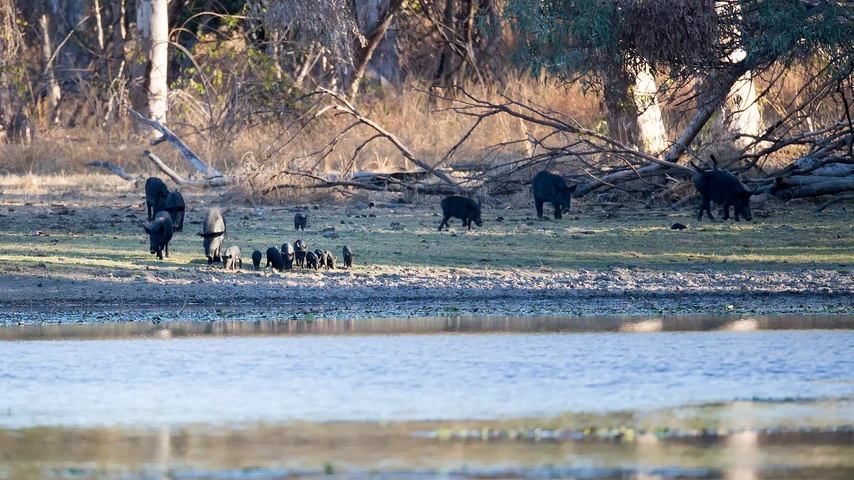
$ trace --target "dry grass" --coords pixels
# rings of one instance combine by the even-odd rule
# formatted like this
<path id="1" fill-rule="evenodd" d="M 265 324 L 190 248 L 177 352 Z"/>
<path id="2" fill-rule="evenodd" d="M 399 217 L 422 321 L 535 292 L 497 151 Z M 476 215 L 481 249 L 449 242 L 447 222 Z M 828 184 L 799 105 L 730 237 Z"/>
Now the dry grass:
<path id="1" fill-rule="evenodd" d="M 146 139 L 137 136 L 127 126 L 111 130 L 111 135 L 86 128 L 62 129 L 40 132 L 31 146 L 7 145 L 0 147 L 0 163 L 5 173 L 46 175 L 80 173 L 87 170 L 84 164 L 92 160 L 106 160 L 116 163 L 132 174 L 146 174 L 154 171 L 147 161 L 139 156 L 142 150 L 149 148 L 180 173 L 187 170 L 183 160 L 170 145 L 161 145 L 151 148 Z M 295 138 L 285 135 L 280 137 L 282 125 L 267 125 L 242 132 L 232 144 L 224 146 L 212 139 L 202 138 L 194 129 L 178 124 L 172 127 L 200 156 L 211 160 L 215 167 L 227 172 L 254 171 L 262 165 L 271 175 L 285 167 L 303 169 L 314 167 L 317 159 L 305 155 L 322 149 L 346 123 L 341 119 L 327 118 L 313 124 L 308 130 Z M 425 93 L 412 89 L 403 92 L 375 91 L 360 98 L 359 107 L 364 113 L 395 134 L 421 159 L 430 164 L 437 163 L 471 126 L 472 120 L 444 109 L 447 105 L 430 101 Z M 503 93 L 528 99 L 532 102 L 571 114 L 584 123 L 595 123 L 601 115 L 597 98 L 558 86 L 545 86 L 530 78 L 523 78 L 503 92 L 490 88 L 472 87 L 472 93 L 499 102 Z M 394 147 L 383 141 L 374 142 L 362 151 L 351 167 L 350 163 L 354 149 L 372 134 L 366 127 L 358 127 L 324 160 L 313 171 L 336 173 L 346 170 L 387 171 L 414 168 Z M 504 117 L 488 119 L 449 162 L 469 162 L 484 159 L 486 146 L 524 138 L 527 132 L 520 121 Z M 268 154 L 286 140 L 291 142 L 271 159 Z M 505 152 L 509 155 L 523 154 L 520 150 Z"/>

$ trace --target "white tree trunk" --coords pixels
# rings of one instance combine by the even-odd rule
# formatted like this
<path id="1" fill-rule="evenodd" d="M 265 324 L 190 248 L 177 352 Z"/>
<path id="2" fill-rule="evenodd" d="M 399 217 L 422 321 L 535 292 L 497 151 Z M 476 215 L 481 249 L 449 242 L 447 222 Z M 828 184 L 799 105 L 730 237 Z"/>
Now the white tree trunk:
<path id="1" fill-rule="evenodd" d="M 639 112 L 638 123 L 639 130 L 638 134 L 642 149 L 648 153 L 657 155 L 666 150 L 669 145 L 660 106 L 657 100 L 657 87 L 653 76 L 647 66 L 636 77 L 634 89 L 635 100 Z"/>
<path id="2" fill-rule="evenodd" d="M 754 137 L 761 135 L 764 127 L 751 72 L 748 72 L 737 80 L 731 91 L 726 105 L 729 115 L 729 128 L 731 132 L 747 136 L 737 136 L 734 142 L 738 148 L 742 148 L 752 142 Z"/>
<path id="3" fill-rule="evenodd" d="M 757 100 L 756 92 L 751 72 L 749 70 L 737 80 L 730 91 L 724 107 L 723 118 L 728 129 L 734 136 L 733 144 L 738 148 L 743 148 L 753 140 L 750 136 L 757 136 L 761 134 L 763 127 L 761 112 Z M 734 63 L 741 62 L 746 58 L 746 52 L 740 48 L 736 48 L 730 54 L 728 59 Z M 726 2 L 717 1 L 716 6 L 717 11 L 723 13 L 727 7 Z M 740 17 L 740 7 L 736 6 L 735 13 Z M 747 135 L 747 138 L 740 135 Z"/>
<path id="4" fill-rule="evenodd" d="M 150 118 L 157 119 L 162 123 L 166 121 L 168 89 L 167 77 L 168 63 L 168 15 L 167 0 L 146 0 L 151 2 L 151 25 L 150 30 L 152 47 L 150 58 L 151 63 L 149 81 L 148 97 Z"/>

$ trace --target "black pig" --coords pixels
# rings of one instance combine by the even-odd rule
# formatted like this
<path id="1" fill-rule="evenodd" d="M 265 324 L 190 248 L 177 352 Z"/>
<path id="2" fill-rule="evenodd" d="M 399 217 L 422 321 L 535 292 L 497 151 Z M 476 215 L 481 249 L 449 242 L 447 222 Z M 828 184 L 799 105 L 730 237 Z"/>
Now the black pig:
<path id="1" fill-rule="evenodd" d="M 262 251 L 255 249 L 252 254 L 252 258 L 254 269 L 254 270 L 258 271 L 260 267 L 260 263 L 262 259 Z"/>
<path id="2" fill-rule="evenodd" d="M 330 251 L 326 251 L 324 252 L 325 256 L 325 265 L 327 269 L 334 269 L 335 267 L 336 260 L 335 258 Z"/>
<path id="3" fill-rule="evenodd" d="M 289 243 L 284 243 L 281 247 L 281 252 L 283 257 L 284 265 L 284 269 L 292 269 L 295 257 L 295 251 L 293 246 Z"/>
<path id="4" fill-rule="evenodd" d="M 162 260 L 164 257 L 164 251 L 167 259 L 169 255 L 168 250 L 168 245 L 172 238 L 173 234 L 173 227 L 171 218 L 169 214 L 165 212 L 160 212 L 155 215 L 150 227 L 145 225 L 144 229 L 150 238 L 150 254 L 157 254 L 157 258 Z"/>
<path id="5" fill-rule="evenodd" d="M 318 263 L 319 263 L 317 255 L 313 252 L 309 251 L 306 255 L 306 262 L 307 268 L 317 270 L 319 267 Z"/>
<path id="6" fill-rule="evenodd" d="M 172 218 L 173 225 L 176 232 L 179 232 L 183 230 L 183 226 L 185 207 L 185 203 L 182 195 L 179 191 L 174 191 L 169 193 L 166 199 L 164 210 L 169 213 Z"/>
<path id="7" fill-rule="evenodd" d="M 301 239 L 296 241 L 294 245 L 295 253 L 295 257 L 297 266 L 301 268 L 305 268 L 305 262 L 307 250 L 307 246 Z"/>
<path id="8" fill-rule="evenodd" d="M 349 246 L 343 246 L 342 253 L 344 265 L 345 268 L 352 268 L 355 256 Z"/>
<path id="9" fill-rule="evenodd" d="M 146 180 L 145 189 L 147 212 L 147 218 L 150 222 L 158 212 L 165 210 L 166 200 L 169 194 L 169 191 L 165 183 L 157 177 L 150 177 Z"/>
<path id="10" fill-rule="evenodd" d="M 203 233 L 197 234 L 205 239 L 203 243 L 205 254 L 208 259 L 208 263 L 219 262 L 226 229 L 226 223 L 219 208 L 211 208 L 208 212 L 203 224 Z"/>
<path id="11" fill-rule="evenodd" d="M 754 192 L 744 186 L 740 181 L 729 172 L 721 170 L 709 170 L 701 173 L 696 177 L 694 182 L 697 190 L 702 196 L 697 220 L 701 222 L 704 210 L 706 211 L 710 220 L 714 221 L 710 205 L 712 201 L 722 206 L 724 211 L 723 220 L 729 219 L 729 207 L 734 206 L 735 221 L 740 221 L 740 215 L 748 221 L 753 220 L 749 205 L 749 201 Z"/>
<path id="12" fill-rule="evenodd" d="M 320 249 L 316 249 L 314 252 L 316 259 L 317 257 L 318 266 L 320 267 L 324 267 L 326 262 L 326 258 L 325 251 Z"/>
<path id="13" fill-rule="evenodd" d="M 241 251 L 238 246 L 232 246 L 225 250 L 222 256 L 223 268 L 227 270 L 235 270 L 238 268 L 242 268 L 242 262 Z"/>
<path id="14" fill-rule="evenodd" d="M 283 259 L 281 253 L 278 248 L 274 247 L 268 248 L 266 253 L 267 259 L 266 267 L 272 267 L 274 269 L 281 271 L 284 269 L 284 264 Z"/>
<path id="15" fill-rule="evenodd" d="M 561 176 L 545 171 L 541 171 L 532 179 L 532 187 L 537 216 L 538 218 L 542 218 L 543 214 L 543 206 L 544 202 L 551 202 L 554 207 L 554 216 L 557 220 L 562 218 L 562 213 L 568 213 L 570 208 L 570 203 L 572 194 L 578 186 L 576 185 L 569 187 Z"/>
<path id="16" fill-rule="evenodd" d="M 299 230 L 301 229 L 304 231 L 306 227 L 307 223 L 307 216 L 300 213 L 296 213 L 294 219 L 295 230 Z"/>
<path id="17" fill-rule="evenodd" d="M 470 198 L 459 196 L 450 196 L 445 198 L 441 201 L 441 205 L 443 213 L 443 218 L 438 230 L 441 231 L 443 226 L 448 226 L 448 220 L 452 217 L 463 220 L 463 226 L 467 226 L 470 231 L 471 229 L 472 220 L 478 227 L 482 226 L 481 213 L 481 201 L 476 202 Z"/>

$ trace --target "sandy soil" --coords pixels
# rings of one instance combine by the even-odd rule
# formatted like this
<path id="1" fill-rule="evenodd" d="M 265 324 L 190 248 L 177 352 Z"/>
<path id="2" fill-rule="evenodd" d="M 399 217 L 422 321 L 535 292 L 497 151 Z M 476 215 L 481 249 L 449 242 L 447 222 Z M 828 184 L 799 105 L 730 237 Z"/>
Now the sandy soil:
<path id="1" fill-rule="evenodd" d="M 436 234 L 431 223 L 439 223 L 427 207 L 404 216 L 388 209 L 374 209 L 378 217 L 365 218 L 349 206 L 330 208 L 326 217 L 315 211 L 314 231 L 304 234 L 314 243 L 323 242 L 318 228 L 324 224 L 337 225 L 344 238 L 333 243 L 357 245 L 357 268 L 351 270 L 271 272 L 226 272 L 217 266 L 208 266 L 198 251 L 198 213 L 218 197 L 199 193 L 185 231 L 172 249 L 177 252 L 172 262 L 158 262 L 146 254 L 147 240 L 140 232 L 145 217 L 140 192 L 123 190 L 106 195 L 68 191 L 31 197 L 8 190 L 0 196 L 0 245 L 8 255 L 0 255 L 0 324 L 49 320 L 32 310 L 84 311 L 91 309 L 122 311 L 137 308 L 156 310 L 232 307 L 249 317 L 269 315 L 272 311 L 335 317 L 385 317 L 472 314 L 552 315 L 737 313 L 746 314 L 854 314 L 854 277 L 847 264 L 828 262 L 766 268 L 768 263 L 744 264 L 745 268 L 713 262 L 646 266 L 642 260 L 624 264 L 575 267 L 570 260 L 552 265 L 532 261 L 524 268 L 501 262 L 499 246 L 490 258 L 475 258 L 459 267 L 457 258 L 434 265 L 394 265 L 393 259 L 408 257 L 395 250 L 434 248 L 438 259 L 448 243 L 470 235 L 463 232 Z M 541 234 L 544 242 L 555 237 L 578 242 L 588 241 L 581 227 L 557 230 L 550 221 L 547 230 L 533 225 L 526 211 L 519 213 L 518 226 L 489 225 L 507 239 L 485 229 L 463 240 L 487 250 L 491 245 L 511 245 L 509 236 Z M 243 243 L 244 257 L 251 256 L 245 241 L 272 243 L 291 227 L 274 227 L 263 233 L 254 232 L 269 222 L 255 208 L 234 206 L 228 212 L 234 240 Z M 605 212 L 598 221 L 601 225 L 620 224 L 614 230 L 597 230 L 601 241 L 625 237 L 627 221 L 612 220 L 613 212 Z M 654 215 L 648 213 L 645 222 L 669 235 L 665 225 L 673 214 L 661 213 L 662 220 L 647 220 Z M 696 228 L 691 234 L 740 234 L 730 226 L 708 233 Z M 387 226 L 395 218 L 402 218 L 407 237 Z M 385 254 L 365 255 L 374 241 Z M 845 225 L 836 238 L 851 241 Z M 280 209 L 282 217 L 293 217 L 287 209 Z M 582 217 L 586 216 L 584 207 L 575 206 Z M 354 217 L 371 223 L 344 221 Z M 585 211 L 592 219 L 594 209 Z"/>

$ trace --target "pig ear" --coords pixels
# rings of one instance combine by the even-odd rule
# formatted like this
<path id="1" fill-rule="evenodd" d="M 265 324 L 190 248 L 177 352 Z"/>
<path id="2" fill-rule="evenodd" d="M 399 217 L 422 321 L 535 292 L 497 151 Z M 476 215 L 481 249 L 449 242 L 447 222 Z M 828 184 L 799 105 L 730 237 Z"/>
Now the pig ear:
<path id="1" fill-rule="evenodd" d="M 578 185 L 579 184 L 574 184 L 569 187 L 568 188 L 568 192 L 571 193 L 572 193 L 577 189 Z"/>
<path id="2" fill-rule="evenodd" d="M 151 233 L 151 229 L 147 226 L 144 226 L 144 229 L 147 234 L 150 234 Z"/>

